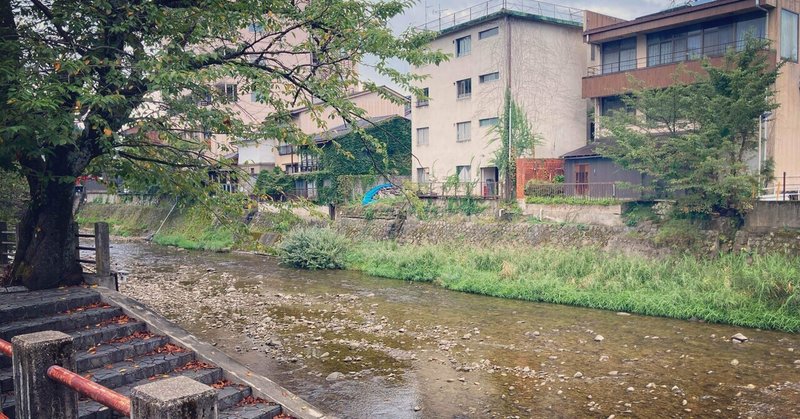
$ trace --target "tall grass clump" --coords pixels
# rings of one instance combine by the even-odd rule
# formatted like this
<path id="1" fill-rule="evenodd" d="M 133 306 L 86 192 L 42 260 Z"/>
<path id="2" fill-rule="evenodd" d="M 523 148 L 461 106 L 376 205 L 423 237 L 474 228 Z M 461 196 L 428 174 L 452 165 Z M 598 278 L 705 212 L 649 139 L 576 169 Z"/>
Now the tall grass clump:
<path id="1" fill-rule="evenodd" d="M 348 240 L 343 236 L 327 228 L 311 227 L 293 229 L 286 235 L 278 246 L 278 255 L 282 263 L 298 268 L 314 270 L 319 269 L 343 269 L 345 265 L 345 257 L 348 250 Z"/>
<path id="2" fill-rule="evenodd" d="M 405 280 L 433 282 L 447 289 L 492 296 L 569 305 L 683 319 L 696 318 L 711 322 L 781 330 L 793 332 L 800 331 L 800 258 L 776 254 L 766 255 L 728 254 L 712 259 L 701 259 L 686 255 L 655 259 L 603 252 L 597 249 L 570 249 L 543 247 L 531 249 L 515 248 L 488 249 L 461 245 L 431 245 L 419 246 L 368 242 L 357 245 L 350 253 L 349 267 L 372 275 Z"/>

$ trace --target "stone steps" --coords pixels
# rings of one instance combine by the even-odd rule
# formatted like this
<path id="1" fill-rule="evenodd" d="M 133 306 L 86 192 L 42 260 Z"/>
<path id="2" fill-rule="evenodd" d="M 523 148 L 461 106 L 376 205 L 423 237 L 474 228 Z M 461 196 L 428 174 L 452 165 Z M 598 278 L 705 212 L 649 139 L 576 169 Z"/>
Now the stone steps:
<path id="1" fill-rule="evenodd" d="M 281 415 L 282 406 L 254 397 L 250 387 L 225 380 L 223 371 L 218 367 L 197 361 L 193 352 L 170 343 L 169 338 L 149 333 L 146 324 L 124 315 L 121 309 L 101 303 L 99 294 L 87 288 L 65 288 L 65 289 L 7 294 L 0 294 L 0 317 L 5 321 L 0 327 L 0 338 L 11 341 L 12 336 L 46 330 L 57 330 L 71 335 L 76 353 L 77 372 L 83 376 L 127 396 L 137 386 L 172 377 L 185 376 L 213 387 L 216 391 L 220 418 L 268 419 Z M 14 419 L 13 377 L 9 358 L 0 356 L 0 404 L 5 414 Z M 104 419 L 119 417 L 113 411 L 89 399 L 81 399 L 78 406 L 80 419 Z"/>

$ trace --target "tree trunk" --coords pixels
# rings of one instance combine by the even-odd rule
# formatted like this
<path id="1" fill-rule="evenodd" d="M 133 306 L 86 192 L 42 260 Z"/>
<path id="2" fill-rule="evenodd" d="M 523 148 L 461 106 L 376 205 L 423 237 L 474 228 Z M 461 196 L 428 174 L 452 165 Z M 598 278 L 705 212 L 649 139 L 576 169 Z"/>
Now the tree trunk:
<path id="1" fill-rule="evenodd" d="M 18 225 L 17 235 L 18 243 L 12 270 L 13 281 L 30 289 L 43 289 L 80 283 L 82 279 L 81 265 L 76 261 L 77 227 L 73 220 L 73 211 L 74 180 L 69 182 L 68 176 L 43 178 L 30 175 L 28 181 L 31 193 L 31 201 Z"/>

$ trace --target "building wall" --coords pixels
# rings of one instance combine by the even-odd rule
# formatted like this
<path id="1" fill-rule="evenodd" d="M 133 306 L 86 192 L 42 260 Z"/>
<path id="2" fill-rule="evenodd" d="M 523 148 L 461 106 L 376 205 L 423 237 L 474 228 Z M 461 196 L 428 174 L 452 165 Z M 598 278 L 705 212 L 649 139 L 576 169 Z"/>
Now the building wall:
<path id="1" fill-rule="evenodd" d="M 641 197 L 641 192 L 634 189 L 616 185 L 616 182 L 623 182 L 635 185 L 643 185 L 643 178 L 642 174 L 636 171 L 624 169 L 615 164 L 610 158 L 589 157 L 585 158 L 565 159 L 564 166 L 565 185 L 576 184 L 576 172 L 579 164 L 589 164 L 588 184 L 602 184 L 588 187 L 588 195 L 595 197 L 611 197 L 612 195 L 618 198 L 637 198 Z M 564 192 L 568 195 L 574 195 L 576 191 L 574 187 L 567 187 Z"/>
<path id="2" fill-rule="evenodd" d="M 782 69 L 775 86 L 777 92 L 776 99 L 780 106 L 766 122 L 767 149 L 765 155 L 775 161 L 775 177 L 781 177 L 785 171 L 788 177 L 800 177 L 800 111 L 800 64 L 793 62 L 787 62 Z M 645 85 L 652 87 L 662 87 L 672 83 L 672 74 L 678 69 L 678 63 L 647 68 L 646 64 L 647 50 L 645 34 L 637 34 L 637 69 L 627 73 L 623 72 L 593 77 L 583 78 L 583 95 L 594 99 L 593 105 L 597 118 L 596 125 L 599 129 L 600 102 L 599 97 L 618 94 L 629 88 L 629 76 L 644 81 Z M 780 30 L 780 17 L 782 8 L 786 8 L 796 13 L 800 13 L 800 0 L 775 0 L 772 4 L 776 7 L 769 10 L 767 25 L 767 37 L 773 41 L 772 49 L 779 52 L 781 47 Z M 686 69 L 693 71 L 701 70 L 700 60 L 686 63 Z M 713 65 L 723 65 L 723 58 L 718 57 L 710 59 Z M 780 54 L 772 52 L 771 57 L 776 63 L 781 60 Z"/>
<path id="3" fill-rule="evenodd" d="M 781 74 L 775 85 L 777 92 L 776 99 L 781 106 L 773 112 L 773 117 L 767 124 L 767 155 L 775 160 L 775 177 L 780 178 L 784 172 L 790 177 L 800 176 L 800 65 L 794 62 L 787 62 L 781 70 Z M 770 15 L 768 22 L 768 28 L 769 38 L 775 40 L 774 48 L 780 52 L 780 9 L 785 8 L 800 15 L 800 0 L 778 0 L 778 7 Z M 776 54 L 779 60 L 780 54 Z"/>
<path id="4" fill-rule="evenodd" d="M 500 117 L 509 74 L 506 51 L 508 33 L 504 18 L 479 23 L 445 34 L 431 42 L 430 48 L 452 54 L 451 59 L 437 66 L 432 65 L 415 68 L 414 73 L 428 76 L 417 87 L 429 89 L 430 102 L 428 106 L 418 106 L 416 98 L 412 102 L 412 145 L 415 158 L 412 176 L 417 181 L 417 168 L 428 168 L 430 181 L 441 181 L 456 172 L 456 166 L 471 166 L 471 180 L 483 181 L 480 168 L 493 167 L 492 158 L 500 144 L 492 141 L 489 127 L 479 127 L 479 119 Z M 553 158 L 585 144 L 587 102 L 581 98 L 580 78 L 585 73 L 588 50 L 582 42 L 581 28 L 510 17 L 512 58 L 511 75 L 512 96 L 523 106 L 534 129 L 542 138 L 542 144 L 536 148 L 535 158 Z M 471 35 L 471 54 L 455 58 L 455 39 Z M 472 94 L 470 98 L 458 99 L 456 81 L 468 78 L 472 79 Z M 457 142 L 457 123 L 471 121 L 471 141 Z M 417 132 L 419 128 L 429 128 L 429 145 L 417 145 Z M 499 71 L 499 80 L 481 84 L 478 76 Z M 499 35 L 479 40 L 478 32 L 498 27 Z"/>

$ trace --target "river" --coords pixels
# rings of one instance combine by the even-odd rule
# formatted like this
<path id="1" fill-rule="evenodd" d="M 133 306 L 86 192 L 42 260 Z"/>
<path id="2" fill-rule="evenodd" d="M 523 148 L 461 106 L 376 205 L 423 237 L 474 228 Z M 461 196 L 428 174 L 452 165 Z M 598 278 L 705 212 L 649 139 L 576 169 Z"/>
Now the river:
<path id="1" fill-rule="evenodd" d="M 432 285 L 377 278 L 350 271 L 301 271 L 280 266 L 274 258 L 255 255 L 194 252 L 134 242 L 112 244 L 114 268 L 129 273 L 119 289 L 154 308 L 189 331 L 319 407 L 342 417 L 366 418 L 567 417 L 800 417 L 800 335 L 554 305 L 501 299 L 448 291 Z M 749 339 L 743 343 L 732 342 L 731 335 L 742 333 Z"/>

